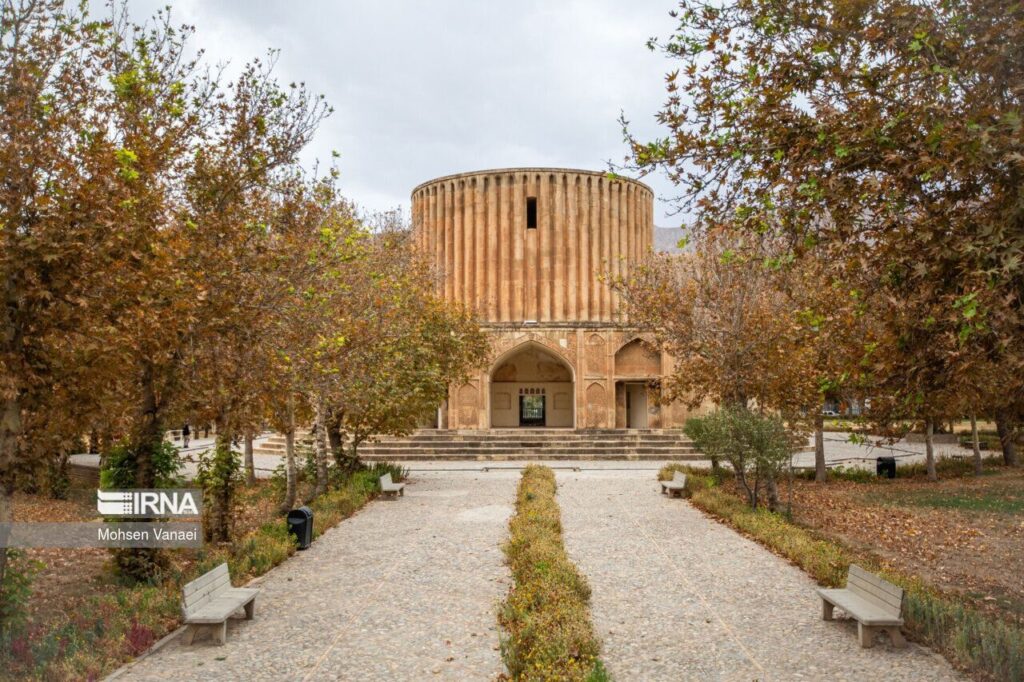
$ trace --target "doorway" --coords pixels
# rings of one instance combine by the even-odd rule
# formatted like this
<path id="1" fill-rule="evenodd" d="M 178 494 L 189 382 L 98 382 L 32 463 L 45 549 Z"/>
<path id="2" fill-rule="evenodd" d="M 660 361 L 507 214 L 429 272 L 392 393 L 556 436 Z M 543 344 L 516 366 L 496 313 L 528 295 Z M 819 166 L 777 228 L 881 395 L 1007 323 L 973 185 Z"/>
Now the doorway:
<path id="1" fill-rule="evenodd" d="M 520 421 L 519 425 L 522 427 L 542 427 L 546 425 L 546 396 L 542 394 L 519 395 Z"/>
<path id="2" fill-rule="evenodd" d="M 626 411 L 626 428 L 635 429 L 646 429 L 648 426 L 647 385 L 640 383 L 628 383 L 625 385 Z"/>

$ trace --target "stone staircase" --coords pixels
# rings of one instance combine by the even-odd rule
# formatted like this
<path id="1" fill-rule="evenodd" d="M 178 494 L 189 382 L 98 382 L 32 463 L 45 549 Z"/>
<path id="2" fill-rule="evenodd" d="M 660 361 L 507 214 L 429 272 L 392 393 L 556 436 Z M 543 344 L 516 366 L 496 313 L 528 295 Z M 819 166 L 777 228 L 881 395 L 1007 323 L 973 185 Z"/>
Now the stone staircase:
<path id="1" fill-rule="evenodd" d="M 496 429 L 487 431 L 420 430 L 405 438 L 382 437 L 379 441 L 363 444 L 360 448 L 360 458 L 366 461 L 395 460 L 409 461 L 452 460 L 495 461 L 558 460 L 696 460 L 704 458 L 680 431 L 608 429 L 595 430 L 543 429 Z"/>
<path id="2" fill-rule="evenodd" d="M 383 437 L 376 441 L 363 443 L 358 451 L 363 461 L 422 461 L 445 460 L 499 461 L 558 460 L 617 460 L 680 461 L 705 459 L 679 430 L 639 429 L 598 429 L 592 430 L 538 429 L 447 430 L 423 429 L 403 438 Z M 272 434 L 253 449 L 256 455 L 285 455 L 285 438 L 279 434 Z M 310 448 L 311 444 L 308 430 L 296 434 L 296 448 Z"/>

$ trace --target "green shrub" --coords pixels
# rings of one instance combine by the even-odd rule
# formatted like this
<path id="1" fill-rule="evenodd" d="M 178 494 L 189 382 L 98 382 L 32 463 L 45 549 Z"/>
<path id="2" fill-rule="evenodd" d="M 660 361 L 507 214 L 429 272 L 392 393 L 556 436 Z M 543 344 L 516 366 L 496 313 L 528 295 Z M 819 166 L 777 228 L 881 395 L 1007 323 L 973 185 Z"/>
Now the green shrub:
<path id="1" fill-rule="evenodd" d="M 822 584 L 833 587 L 844 586 L 849 565 L 853 562 L 882 575 L 905 590 L 903 613 L 907 630 L 915 638 L 941 651 L 950 659 L 970 669 L 982 672 L 994 678 L 1020 682 L 1024 679 L 1024 630 L 931 589 L 918 580 L 881 569 L 874 557 L 854 552 L 834 541 L 818 537 L 806 529 L 792 524 L 780 515 L 761 509 L 752 512 L 739 498 L 719 488 L 709 488 L 695 493 L 691 499 L 694 505 L 719 518 L 796 564 Z"/>
<path id="2" fill-rule="evenodd" d="M 136 487 L 137 455 L 125 444 L 120 444 L 113 447 L 104 457 L 100 475 L 100 488 L 105 489 L 115 489 L 132 488 Z M 160 488 L 180 487 L 185 484 L 181 473 L 183 466 L 179 458 L 178 450 L 173 444 L 162 440 L 154 450 L 151 463 L 155 477 L 155 487 Z"/>
<path id="3" fill-rule="evenodd" d="M 27 616 L 27 605 L 31 595 L 32 580 L 43 565 L 39 562 L 28 559 L 22 551 L 15 549 L 0 548 L 1 551 L 6 553 L 6 564 L 0 585 L 0 643 L 8 641 L 11 635 L 18 632 L 24 627 Z"/>
<path id="4" fill-rule="evenodd" d="M 564 549 L 559 509 L 555 499 L 556 485 L 553 471 L 549 468 L 531 465 L 525 469 L 518 490 L 516 512 L 510 523 L 510 535 L 504 550 L 515 582 L 500 610 L 499 621 L 507 633 L 501 643 L 502 656 L 513 680 L 607 680 L 608 676 L 598 658 L 600 646 L 591 624 L 589 610 L 590 588 L 585 578 L 570 561 Z"/>
<path id="5" fill-rule="evenodd" d="M 875 483 L 888 481 L 888 479 L 878 477 L 874 469 L 869 469 L 854 467 L 837 466 L 828 470 L 828 475 L 831 480 L 840 480 L 849 481 L 857 483 Z M 815 480 L 815 469 L 803 469 L 795 472 L 795 477 L 805 480 Z"/>
<path id="6" fill-rule="evenodd" d="M 683 430 L 694 442 L 698 449 L 711 459 L 713 470 L 718 471 L 718 459 L 723 458 L 728 461 L 736 475 L 736 479 L 745 492 L 752 508 L 757 508 L 761 493 L 765 492 L 770 507 L 775 508 L 779 505 L 776 482 L 789 464 L 791 452 L 790 438 L 781 419 L 777 417 L 755 413 L 744 407 L 722 407 L 705 416 L 688 419 Z"/>

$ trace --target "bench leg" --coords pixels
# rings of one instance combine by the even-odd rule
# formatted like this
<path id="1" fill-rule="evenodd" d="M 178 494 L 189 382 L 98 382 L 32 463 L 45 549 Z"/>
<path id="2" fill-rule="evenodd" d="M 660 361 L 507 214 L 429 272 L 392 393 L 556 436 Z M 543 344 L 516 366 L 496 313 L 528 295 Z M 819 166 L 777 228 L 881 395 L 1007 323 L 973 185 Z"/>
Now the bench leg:
<path id="1" fill-rule="evenodd" d="M 869 648 L 873 647 L 876 630 L 874 627 L 868 626 L 858 623 L 858 637 L 861 648 Z"/>
<path id="2" fill-rule="evenodd" d="M 399 495 L 403 497 L 404 497 L 404 488 L 403 488 L 399 490 Z"/>
<path id="3" fill-rule="evenodd" d="M 244 606 L 246 620 L 252 620 L 254 617 L 255 599 L 254 598 Z"/>
<path id="4" fill-rule="evenodd" d="M 194 625 L 188 625 L 182 637 L 182 644 L 188 646 L 192 645 L 196 634 L 200 626 Z"/>
<path id="5" fill-rule="evenodd" d="M 907 643 L 900 630 L 898 627 L 891 627 L 886 629 L 891 639 L 893 647 L 901 649 L 907 647 Z"/>
<path id="6" fill-rule="evenodd" d="M 218 645 L 224 645 L 226 641 L 227 619 L 219 625 L 212 625 L 214 638 Z"/>
<path id="7" fill-rule="evenodd" d="M 822 602 L 822 619 L 825 621 L 829 621 L 833 620 L 833 616 L 834 606 L 833 604 L 823 599 Z"/>

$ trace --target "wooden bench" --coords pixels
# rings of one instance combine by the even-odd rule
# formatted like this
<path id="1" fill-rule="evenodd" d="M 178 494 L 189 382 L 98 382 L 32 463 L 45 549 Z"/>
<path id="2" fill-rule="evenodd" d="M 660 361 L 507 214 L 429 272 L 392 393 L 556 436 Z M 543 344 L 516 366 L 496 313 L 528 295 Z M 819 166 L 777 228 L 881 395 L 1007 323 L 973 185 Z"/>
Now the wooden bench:
<path id="1" fill-rule="evenodd" d="M 204 629 L 209 631 L 218 644 L 224 644 L 226 640 L 227 619 L 240 609 L 244 607 L 245 619 L 250 621 L 254 616 L 254 607 L 258 589 L 235 588 L 231 585 L 228 565 L 223 563 L 212 570 L 183 586 L 183 604 L 182 608 L 184 620 L 188 627 L 184 635 L 183 644 L 191 645 L 197 632 Z"/>
<path id="2" fill-rule="evenodd" d="M 906 641 L 900 631 L 903 621 L 901 616 L 903 596 L 903 589 L 871 573 L 856 565 L 851 565 L 848 572 L 847 587 L 843 589 L 821 589 L 817 591 L 823 602 L 822 620 L 832 620 L 834 607 L 838 606 L 858 622 L 858 635 L 860 646 L 866 648 L 873 646 L 876 632 L 883 631 L 888 633 L 894 646 L 898 648 L 906 647 Z"/>
<path id="3" fill-rule="evenodd" d="M 405 483 L 394 483 L 390 473 L 386 473 L 379 478 L 382 492 L 386 495 L 390 494 L 397 497 L 399 495 L 404 496 Z"/>
<path id="4" fill-rule="evenodd" d="M 668 493 L 670 497 L 676 495 L 682 496 L 685 490 L 686 478 L 686 474 L 679 471 L 674 471 L 672 480 L 668 481 L 661 481 L 661 490 L 662 494 Z"/>

